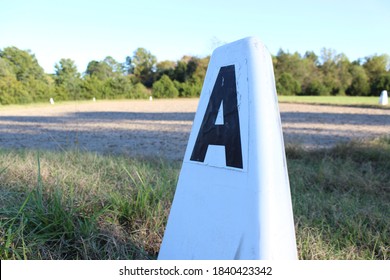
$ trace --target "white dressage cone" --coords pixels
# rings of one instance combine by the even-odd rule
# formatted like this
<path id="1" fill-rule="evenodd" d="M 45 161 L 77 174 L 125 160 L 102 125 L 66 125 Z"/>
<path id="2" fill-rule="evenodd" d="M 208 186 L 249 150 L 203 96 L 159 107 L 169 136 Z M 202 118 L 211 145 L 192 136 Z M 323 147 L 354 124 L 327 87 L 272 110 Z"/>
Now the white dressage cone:
<path id="1" fill-rule="evenodd" d="M 183 162 L 175 195 L 158 259 L 297 259 L 297 252 L 290 189 L 285 156 L 284 145 L 271 56 L 262 43 L 256 38 L 250 37 L 217 48 L 212 54 L 205 79 Z"/>
<path id="2" fill-rule="evenodd" d="M 388 103 L 388 94 L 386 90 L 383 90 L 381 93 L 379 100 L 379 104 L 382 105 L 387 105 Z"/>

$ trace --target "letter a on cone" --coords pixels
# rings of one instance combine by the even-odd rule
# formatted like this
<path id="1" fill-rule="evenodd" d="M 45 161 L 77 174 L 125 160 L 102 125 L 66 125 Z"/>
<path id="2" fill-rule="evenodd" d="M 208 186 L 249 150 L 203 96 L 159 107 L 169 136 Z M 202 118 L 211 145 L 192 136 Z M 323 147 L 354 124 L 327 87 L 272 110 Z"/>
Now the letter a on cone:
<path id="1" fill-rule="evenodd" d="M 297 259 L 297 253 L 290 191 L 279 111 L 271 56 L 262 43 L 256 38 L 250 37 L 217 48 L 212 54 L 202 90 L 198 107 L 189 139 L 176 191 L 158 259 Z"/>

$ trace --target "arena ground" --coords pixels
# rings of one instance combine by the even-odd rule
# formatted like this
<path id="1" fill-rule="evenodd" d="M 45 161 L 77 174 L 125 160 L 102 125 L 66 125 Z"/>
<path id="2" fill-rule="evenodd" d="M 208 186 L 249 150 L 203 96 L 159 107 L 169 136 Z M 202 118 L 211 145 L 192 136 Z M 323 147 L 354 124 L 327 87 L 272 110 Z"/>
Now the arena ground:
<path id="1" fill-rule="evenodd" d="M 174 99 L 146 101 L 139 100 L 84 102 L 41 105 L 0 107 L 0 148 L 4 148 L 56 150 L 77 149 L 89 151 L 94 151 L 105 154 L 123 154 L 131 156 L 162 157 L 178 160 L 182 159 L 184 154 L 199 99 Z M 380 136 L 385 134 L 390 135 L 390 109 L 338 106 L 280 103 L 280 109 L 285 142 L 300 144 L 307 148 L 331 147 L 339 142 Z"/>

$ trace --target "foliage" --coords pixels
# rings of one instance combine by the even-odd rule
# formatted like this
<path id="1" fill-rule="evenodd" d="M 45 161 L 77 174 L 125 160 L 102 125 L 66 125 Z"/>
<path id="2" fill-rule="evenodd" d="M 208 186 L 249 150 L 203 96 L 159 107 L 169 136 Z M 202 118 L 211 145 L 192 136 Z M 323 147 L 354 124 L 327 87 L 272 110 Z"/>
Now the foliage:
<path id="1" fill-rule="evenodd" d="M 365 96 L 369 95 L 370 91 L 370 87 L 369 80 L 368 76 L 364 68 L 359 65 L 355 64 L 352 64 L 349 70 L 352 78 L 351 83 L 351 84 L 348 89 L 347 87 L 346 93 L 347 95 L 354 96 Z"/>
<path id="2" fill-rule="evenodd" d="M 176 63 L 172 61 L 166 60 L 164 61 L 158 62 L 156 66 L 156 80 L 159 80 L 164 74 L 171 78 L 174 77 L 174 72 L 176 67 Z"/>
<path id="3" fill-rule="evenodd" d="M 80 75 L 75 64 L 73 60 L 69 59 L 61 59 L 60 62 L 55 65 L 55 82 L 57 86 L 56 89 L 56 98 L 60 100 L 66 100 L 69 98 L 75 100 L 77 100 L 80 93 L 80 85 L 81 81 L 80 79 Z"/>
<path id="4" fill-rule="evenodd" d="M 310 82 L 306 87 L 306 88 L 305 92 L 302 92 L 302 95 L 321 96 L 329 95 L 329 89 L 322 83 L 320 79 L 316 79 L 311 81 Z"/>
<path id="5" fill-rule="evenodd" d="M 73 60 L 62 58 L 54 67 L 55 73 L 50 75 L 45 73 L 35 57 L 29 50 L 21 50 L 15 47 L 7 47 L 0 51 L 0 105 L 17 103 L 46 102 L 52 97 L 56 100 L 73 100 L 97 98 L 113 99 L 118 98 L 148 98 L 152 90 L 154 96 L 162 98 L 189 97 L 198 97 L 201 91 L 210 57 L 201 58 L 190 56 L 183 56 L 179 61 L 171 61 L 167 60 L 158 62 L 156 57 L 149 51 L 144 48 L 138 48 L 121 63 L 109 56 L 100 61 L 96 60 L 90 61 L 83 75 L 79 72 Z M 279 95 L 301 95 L 324 96 L 344 95 L 353 96 L 378 96 L 382 90 L 390 90 L 390 60 L 388 55 L 373 55 L 352 62 L 343 54 L 338 54 L 335 50 L 322 48 L 320 56 L 309 50 L 302 56 L 298 52 L 290 53 L 280 50 L 277 55 L 272 57 L 274 68 L 277 91 Z"/>
<path id="6" fill-rule="evenodd" d="M 375 95 L 379 95 L 384 89 L 390 89 L 390 72 L 385 72 L 387 73 L 383 73 L 376 77 L 375 77 L 374 81 L 371 85 L 371 90 Z"/>
<path id="7" fill-rule="evenodd" d="M 27 51 L 20 50 L 15 47 L 9 47 L 2 50 L 0 50 L 0 104 L 12 104 L 17 103 L 21 104 L 39 101 L 48 100 L 49 94 L 53 92 L 53 85 L 49 76 L 45 74 L 43 70 L 39 65 L 34 55 Z"/>
<path id="8" fill-rule="evenodd" d="M 99 79 L 95 74 L 91 76 L 86 76 L 82 82 L 81 87 L 81 99 L 91 99 L 94 97 L 98 99 L 138 98 L 142 98 L 145 99 L 149 96 L 149 92 L 145 86 L 140 83 L 134 83 L 130 76 L 119 76 L 108 78 L 103 80 Z"/>
<path id="9" fill-rule="evenodd" d="M 159 98 L 173 98 L 178 97 L 179 93 L 177 89 L 174 84 L 168 76 L 164 74 L 161 78 L 161 79 L 157 81 L 153 84 L 153 87 L 152 92 L 154 97 Z"/>
<path id="10" fill-rule="evenodd" d="M 290 73 L 286 72 L 281 74 L 276 82 L 276 88 L 278 93 L 282 95 L 299 95 L 301 88 L 300 82 L 296 80 Z"/>
<path id="11" fill-rule="evenodd" d="M 369 78 L 372 82 L 377 77 L 389 70 L 389 56 L 387 55 L 373 55 L 375 56 L 366 57 L 363 66 L 366 71 Z"/>
<path id="12" fill-rule="evenodd" d="M 174 84 L 178 91 L 179 97 L 199 97 L 202 88 L 202 84 L 201 83 L 193 82 L 185 82 L 181 83 L 177 81 L 174 81 Z"/>
<path id="13" fill-rule="evenodd" d="M 149 87 L 153 85 L 155 74 L 155 68 L 157 61 L 156 57 L 150 53 L 150 52 L 143 48 L 138 48 L 134 53 L 132 58 L 127 59 L 127 63 L 130 64 L 127 68 L 130 69 L 130 73 L 134 74 L 137 80 L 137 82 L 141 82 L 143 84 L 147 87 Z"/>
<path id="14" fill-rule="evenodd" d="M 29 52 L 31 51 L 22 51 L 15 47 L 8 47 L 0 52 L 0 57 L 6 61 L 11 69 L 12 69 L 12 73 L 16 76 L 17 80 L 22 81 L 28 80 L 29 78 L 38 79 L 42 79 L 44 75 L 44 71 L 39 65 L 37 60 L 34 55 Z"/>
<path id="15" fill-rule="evenodd" d="M 25 88 L 21 82 L 17 81 L 17 79 L 13 76 L 7 76 L 0 79 L 0 103 L 3 104 L 10 104 L 17 103 L 21 104 L 30 102 L 31 101 Z"/>
<path id="16" fill-rule="evenodd" d="M 280 95 L 337 95 L 366 96 L 370 95 L 379 96 L 380 92 L 385 89 L 390 89 L 389 81 L 389 57 L 386 55 L 375 55 L 370 57 L 366 57 L 365 60 L 358 60 L 351 63 L 344 54 L 337 54 L 335 50 L 322 48 L 320 58 L 313 52 L 306 52 L 303 57 L 298 53 L 291 54 L 280 50 L 273 60 L 274 64 L 277 89 Z"/>

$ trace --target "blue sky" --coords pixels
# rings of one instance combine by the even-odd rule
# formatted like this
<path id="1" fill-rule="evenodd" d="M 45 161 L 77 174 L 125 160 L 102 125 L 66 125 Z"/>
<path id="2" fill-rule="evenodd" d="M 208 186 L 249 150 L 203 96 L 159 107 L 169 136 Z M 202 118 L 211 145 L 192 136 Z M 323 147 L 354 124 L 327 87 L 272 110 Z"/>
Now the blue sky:
<path id="1" fill-rule="evenodd" d="M 103 59 L 107 56 L 111 56 L 120 62 L 125 61 L 126 56 L 131 56 L 136 48 L 145 47 L 160 60 L 178 60 L 184 55 L 194 55 L 202 57 L 210 54 L 215 47 L 224 42 L 230 42 L 249 36 L 258 36 L 274 55 L 280 48 L 292 52 L 298 51 L 302 54 L 306 51 L 314 51 L 318 56 L 322 47 L 331 48 L 353 60 L 375 54 L 390 53 L 390 0 L 297 0 L 293 1 L 271 0 L 159 0 L 109 0 L 68 0 L 64 1 L 54 0 L 0 0 L 0 49 L 10 46 L 15 46 L 21 49 L 30 49 L 36 56 L 41 66 L 49 73 L 54 72 L 54 64 L 62 58 L 70 58 L 74 60 L 80 72 L 84 72 L 89 61 Z"/>

